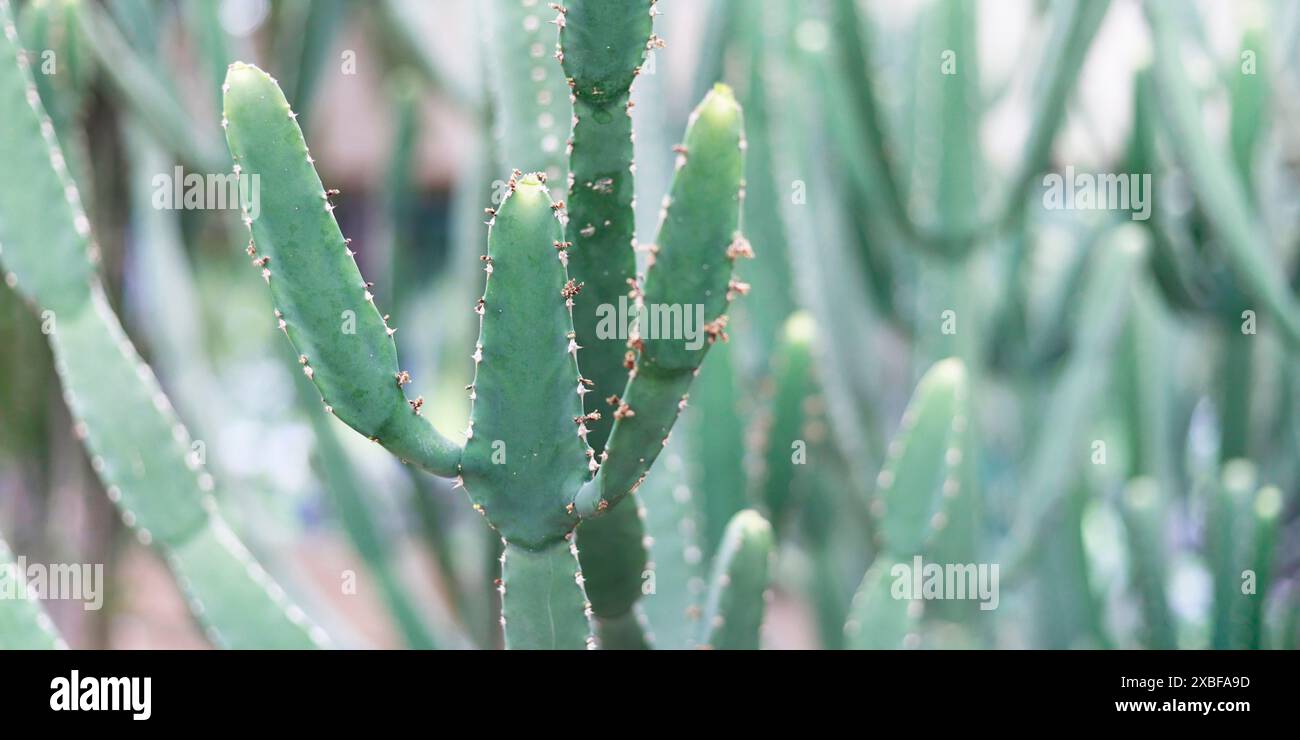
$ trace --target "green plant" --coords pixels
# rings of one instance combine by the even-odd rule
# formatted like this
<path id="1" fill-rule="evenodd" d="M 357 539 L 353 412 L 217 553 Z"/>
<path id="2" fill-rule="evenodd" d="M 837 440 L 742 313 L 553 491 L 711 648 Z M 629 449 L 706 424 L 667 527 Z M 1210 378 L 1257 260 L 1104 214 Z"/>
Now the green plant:
<path id="1" fill-rule="evenodd" d="M 7 113 L 0 119 L 0 154 L 21 177 L 6 177 L 0 187 L 0 260 L 8 286 L 19 291 L 41 316 L 77 436 L 83 441 L 109 496 L 139 540 L 160 550 L 183 586 L 193 610 L 216 643 L 233 647 L 312 647 L 329 641 L 272 579 L 225 522 L 213 496 L 214 482 L 149 367 L 143 363 L 118 321 L 96 273 L 98 251 L 65 159 L 34 83 L 6 0 L 0 3 L 0 59 L 0 97 Z"/>
<path id="2" fill-rule="evenodd" d="M 511 175 L 503 201 L 490 212 L 485 291 L 477 306 L 482 331 L 473 352 L 472 410 L 463 449 L 438 433 L 420 413 L 424 399 L 408 399 L 388 317 L 381 315 L 332 214 L 331 193 L 323 187 L 291 109 L 273 79 L 254 67 L 235 63 L 226 77 L 224 123 L 237 175 L 262 178 L 260 216 L 245 216 L 252 236 L 246 251 L 271 289 L 278 324 L 293 344 L 304 373 L 316 384 L 327 411 L 403 460 L 436 475 L 455 478 L 506 545 L 502 560 L 503 617 L 507 647 L 582 647 L 588 639 L 586 606 L 611 619 L 627 618 L 637 595 L 644 558 L 635 505 L 617 506 L 635 493 L 663 446 L 710 344 L 724 336 L 726 307 L 741 290 L 731 276 L 733 262 L 749 254 L 739 230 L 743 141 L 741 111 L 729 89 L 718 86 L 703 99 L 687 130 L 643 289 L 632 271 L 631 132 L 626 95 L 648 44 L 653 1 L 575 4 L 557 10 L 561 55 L 575 94 L 569 208 L 549 197 L 546 173 Z M 631 287 L 631 295 L 650 308 L 702 306 L 708 342 L 692 348 L 685 337 L 632 336 L 626 341 L 600 333 L 601 306 L 616 305 Z M 588 518 L 604 555 L 580 571 L 572 530 Z M 625 526 L 633 530 L 601 528 L 602 517 Z"/>

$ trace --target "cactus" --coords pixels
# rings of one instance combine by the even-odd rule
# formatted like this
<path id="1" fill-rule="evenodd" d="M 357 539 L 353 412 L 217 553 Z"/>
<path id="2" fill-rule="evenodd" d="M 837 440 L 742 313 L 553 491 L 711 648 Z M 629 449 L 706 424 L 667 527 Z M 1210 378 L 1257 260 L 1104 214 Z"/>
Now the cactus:
<path id="1" fill-rule="evenodd" d="M 0 538 L 0 650 L 24 650 L 66 648 L 66 643 L 41 605 L 29 596 L 25 573 L 21 573 L 12 553 L 4 540 Z"/>
<path id="2" fill-rule="evenodd" d="M 179 421 L 149 368 L 141 361 L 114 314 L 95 273 L 97 253 L 85 214 L 20 48 L 7 1 L 0 4 L 5 39 L 0 40 L 0 58 L 18 61 L 0 64 L 0 98 L 11 113 L 0 120 L 0 152 L 22 179 L 6 178 L 0 188 L 0 263 L 6 271 L 6 282 L 40 310 L 50 327 L 49 338 L 76 432 L 90 452 L 92 466 L 125 521 L 142 543 L 157 545 L 185 585 L 188 599 L 214 641 L 234 647 L 270 646 L 311 647 L 327 639 L 285 595 L 224 522 L 212 497 L 213 481 L 192 453 L 190 435 Z"/>
<path id="3" fill-rule="evenodd" d="M 704 609 L 702 627 L 705 631 L 703 646 L 713 649 L 757 649 L 767 600 L 768 574 L 774 555 L 774 538 L 771 526 L 761 515 L 751 509 L 736 514 L 728 524 L 714 563 L 710 589 Z"/>
<path id="4" fill-rule="evenodd" d="M 946 521 L 942 512 L 943 500 L 960 494 L 956 472 L 961 462 L 961 448 L 957 446 L 969 422 L 967 415 L 967 372 L 962 361 L 952 358 L 937 363 L 922 377 L 903 416 L 898 433 L 890 443 L 887 460 L 878 477 L 876 494 L 871 509 L 878 523 L 879 555 L 868 570 L 855 596 L 845 630 L 850 648 L 861 649 L 916 647 L 920 639 L 916 629 L 922 612 L 920 600 L 899 599 L 893 592 L 890 580 L 896 566 L 923 552 Z"/>
<path id="5" fill-rule="evenodd" d="M 1239 14 L 1231 58 L 1169 0 L 1147 0 L 1144 13 L 1111 13 L 1109 0 L 1061 0 L 1013 9 L 1036 63 L 1009 65 L 974 42 L 984 3 L 949 0 L 899 14 L 853 0 L 706 0 L 385 0 L 363 8 L 344 0 L 278 1 L 247 35 L 217 1 L 21 0 L 0 44 L 0 345 L 0 500 L 15 550 L 99 556 L 118 525 L 159 554 L 216 646 L 294 648 L 395 638 L 411 648 L 654 649 L 1054 647 L 1253 648 L 1294 646 L 1300 620 L 1292 569 L 1300 387 L 1294 377 L 1300 273 L 1285 205 L 1291 181 L 1283 56 L 1285 15 L 1263 6 Z M 1123 85 L 1089 55 L 1102 23 L 1150 31 L 1152 61 L 1136 70 L 1128 149 L 1079 146 L 1117 140 L 1096 105 Z M 342 594 L 362 596 L 345 613 L 286 570 L 281 587 L 253 557 L 351 544 Z M 259 177 L 230 213 L 211 203 L 158 207 L 156 177 L 180 165 L 208 178 Z M 38 601 L 0 599 L 0 647 L 60 647 Z M 1097 179 L 1093 207 L 1047 197 L 1056 166 Z M 67 640 L 92 645 L 122 599 L 113 599 Z M 65 526 L 87 482 L 113 499 Z M 363 36 L 370 53 L 333 71 L 337 41 Z M 1179 587 L 1202 570 L 1213 588 L 1200 611 Z M 420 554 L 436 565 L 418 594 L 408 590 Z M 1226 100 L 1225 127 L 1210 126 L 1200 101 Z M 336 142 L 379 131 L 384 153 Z M 973 565 L 978 597 L 951 577 Z M 338 632 L 328 638 L 285 592 Z M 359 118 L 335 116 L 340 101 L 359 104 Z M 378 613 L 387 626 L 340 619 Z M 312 558 L 315 585 L 332 558 Z"/>
<path id="6" fill-rule="evenodd" d="M 471 413 L 463 450 L 442 435 L 420 414 L 423 399 L 407 400 L 403 387 L 410 378 L 398 365 L 392 327 L 378 309 L 333 216 L 331 195 L 322 185 L 292 111 L 275 81 L 254 66 L 232 64 L 225 85 L 224 123 L 236 174 L 255 174 L 264 179 L 260 217 L 245 216 L 251 237 L 247 250 L 270 289 L 277 322 L 294 347 L 304 374 L 314 382 L 328 411 L 399 458 L 436 475 L 455 478 L 506 545 L 502 562 L 503 615 L 507 646 L 574 648 L 586 641 L 584 576 L 571 559 L 577 552 L 572 533 L 581 520 L 602 515 L 636 490 L 660 451 L 709 344 L 724 336 L 726 306 L 735 294 L 731 263 L 749 253 L 738 231 L 743 141 L 740 110 L 729 89 L 718 87 L 707 96 L 691 119 L 643 294 L 646 305 L 703 305 L 709 342 L 693 349 L 684 338 L 637 337 L 619 369 L 633 378 L 611 411 L 614 421 L 607 446 L 598 456 L 591 446 L 592 425 L 604 415 L 583 404 L 596 382 L 579 372 L 581 342 L 573 317 L 595 309 L 577 310 L 577 299 L 600 270 L 566 234 L 564 222 L 583 239 L 583 227 L 549 196 L 546 173 L 511 176 L 505 201 L 491 213 L 487 254 L 482 257 L 488 285 L 478 305 L 482 331 L 472 354 L 477 372 L 470 387 Z M 588 8 L 560 9 L 557 24 L 581 28 Z M 571 167 L 581 173 L 582 136 L 580 115 Z M 581 264 L 594 273 L 581 283 L 570 277 Z M 626 215 L 630 250 L 631 202 L 615 207 Z M 620 546 L 640 547 L 639 537 L 620 536 Z M 578 78 L 574 91 L 602 83 Z"/>

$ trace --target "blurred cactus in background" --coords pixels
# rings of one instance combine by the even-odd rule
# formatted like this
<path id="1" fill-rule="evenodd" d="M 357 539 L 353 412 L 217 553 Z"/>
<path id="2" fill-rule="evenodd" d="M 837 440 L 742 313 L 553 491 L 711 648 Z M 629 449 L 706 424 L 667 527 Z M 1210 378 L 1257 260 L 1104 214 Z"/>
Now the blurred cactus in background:
<path id="1" fill-rule="evenodd" d="M 1300 51 L 1300 3 L 1148 0 L 909 0 L 565 0 L 0 0 L 0 528 L 0 648 L 114 647 L 707 648 L 1294 648 L 1300 635 L 1296 500 L 1300 487 L 1300 266 L 1291 61 Z M 94 565 L 95 608 L 46 569 Z"/>

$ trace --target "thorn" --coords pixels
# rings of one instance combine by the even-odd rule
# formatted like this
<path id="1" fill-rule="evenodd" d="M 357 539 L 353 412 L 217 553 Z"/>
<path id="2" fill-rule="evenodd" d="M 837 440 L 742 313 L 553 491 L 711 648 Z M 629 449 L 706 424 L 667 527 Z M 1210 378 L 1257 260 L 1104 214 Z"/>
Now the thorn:
<path id="1" fill-rule="evenodd" d="M 581 291 L 585 283 L 579 283 L 573 279 L 569 279 L 563 287 L 561 291 L 561 296 L 567 300 L 577 296 Z"/>
<path id="2" fill-rule="evenodd" d="M 636 356 L 633 351 L 626 352 L 623 365 L 627 370 L 634 370 L 636 363 Z"/>
<path id="3" fill-rule="evenodd" d="M 725 331 L 729 319 L 726 315 L 722 315 L 713 321 L 706 323 L 703 328 L 708 338 L 709 343 L 713 344 L 719 339 L 725 342 L 729 341 L 729 338 Z"/>
<path id="4" fill-rule="evenodd" d="M 743 296 L 748 295 L 752 286 L 748 283 L 733 279 L 729 282 L 726 298 L 729 302 L 737 296 Z"/>
<path id="5" fill-rule="evenodd" d="M 421 396 L 413 401 L 408 401 L 408 403 L 411 407 L 413 411 L 416 415 L 420 414 L 424 401 L 423 397 Z"/>
<path id="6" fill-rule="evenodd" d="M 618 406 L 621 401 L 620 397 L 617 395 L 612 395 L 608 397 L 607 396 L 606 401 L 607 405 L 614 406 Z"/>
<path id="7" fill-rule="evenodd" d="M 737 234 L 727 249 L 726 256 L 733 261 L 739 258 L 754 259 L 754 252 L 750 243 L 743 235 Z"/>
<path id="8" fill-rule="evenodd" d="M 395 378 L 399 388 L 411 383 L 411 377 L 409 372 L 403 370 L 395 373 Z"/>

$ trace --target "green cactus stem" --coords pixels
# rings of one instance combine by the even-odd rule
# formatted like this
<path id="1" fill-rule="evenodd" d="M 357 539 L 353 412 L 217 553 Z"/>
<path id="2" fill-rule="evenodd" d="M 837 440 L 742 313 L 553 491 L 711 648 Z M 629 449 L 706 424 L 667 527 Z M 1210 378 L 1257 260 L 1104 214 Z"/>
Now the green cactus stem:
<path id="1" fill-rule="evenodd" d="M 809 445 L 805 428 L 807 406 L 814 388 L 812 347 L 816 332 L 816 324 L 811 315 L 802 311 L 792 315 L 786 322 L 776 351 L 772 401 L 764 432 L 765 439 L 762 451 L 763 467 L 760 492 L 774 526 L 780 531 L 793 504 L 792 496 L 796 488 L 796 475 L 799 465 L 805 464 Z M 796 462 L 796 456 L 800 454 L 806 459 Z"/>
<path id="2" fill-rule="evenodd" d="M 1151 649 L 1177 649 L 1175 626 L 1168 602 L 1167 587 L 1167 539 L 1164 528 L 1168 511 L 1159 485 L 1152 478 L 1138 478 L 1127 483 L 1120 506 L 1129 548 L 1131 582 L 1138 596 L 1145 633 L 1142 644 Z"/>
<path id="3" fill-rule="evenodd" d="M 484 268 L 488 278 L 480 307 L 482 326 L 473 357 L 477 368 L 471 388 L 472 408 L 461 469 L 461 479 L 473 503 L 505 540 L 520 547 L 542 548 L 566 536 L 578 521 L 570 505 L 574 493 L 598 466 L 585 441 L 588 417 L 583 411 L 582 396 L 588 391 L 577 368 L 578 345 L 574 337 L 568 304 L 577 285 L 567 277 L 563 251 L 555 248 L 563 233 L 541 173 L 511 179 L 508 195 L 492 219 Z"/>
<path id="4" fill-rule="evenodd" d="M 258 68 L 236 62 L 227 74 L 224 120 L 236 176 L 260 177 L 257 219 L 245 205 L 245 222 L 250 228 L 249 257 L 271 288 L 276 322 L 295 346 L 304 373 L 315 383 L 327 408 L 342 421 L 403 459 L 438 475 L 455 476 L 460 449 L 436 431 L 405 396 L 403 387 L 410 378 L 399 369 L 392 328 L 376 308 L 371 287 L 361 276 L 348 241 L 340 233 L 329 197 L 316 172 L 298 124 L 277 84 Z"/>
<path id="5" fill-rule="evenodd" d="M 924 602 L 918 599 L 896 598 L 892 586 L 898 574 L 894 572 L 895 564 L 891 558 L 882 557 L 877 559 L 867 571 L 852 600 L 844 630 L 846 647 L 855 650 L 888 650 L 919 647 L 920 641 L 920 622 L 924 609 Z"/>
<path id="6" fill-rule="evenodd" d="M 192 441 L 149 367 L 143 363 L 114 314 L 94 271 L 96 249 L 78 195 L 23 55 L 7 0 L 0 0 L 0 59 L 18 60 L 0 65 L 0 104 L 8 113 L 0 119 L 0 154 L 12 173 L 0 183 L 0 262 L 6 282 L 42 312 L 76 436 L 84 442 L 93 468 L 125 521 L 142 543 L 155 545 L 164 553 L 186 589 L 193 610 L 218 644 L 240 647 L 310 647 L 326 643 L 327 637 L 306 618 L 231 532 L 216 509 L 212 480 L 193 451 Z"/>
<path id="7" fill-rule="evenodd" d="M 921 552 L 937 531 L 944 528 L 946 517 L 942 514 L 943 500 L 958 495 L 960 486 L 958 476 L 962 453 L 959 443 L 969 422 L 965 409 L 968 399 L 966 367 L 959 359 L 951 358 L 935 364 L 919 381 L 888 450 L 886 460 L 877 480 L 877 493 L 870 509 L 877 521 L 880 545 L 884 551 L 901 558 Z"/>
<path id="8" fill-rule="evenodd" d="M 590 606 L 586 600 L 577 554 L 570 535 L 563 541 L 551 544 L 539 550 L 531 550 L 506 543 L 502 559 L 502 583 L 503 623 L 506 649 L 555 649 L 576 650 L 594 647 L 595 641 L 591 631 Z"/>
<path id="9" fill-rule="evenodd" d="M 897 565 L 921 554 L 944 526 L 943 500 L 959 494 L 960 441 L 967 427 L 967 371 L 960 359 L 950 358 L 936 363 L 921 377 L 888 450 L 884 465 L 877 479 L 877 494 L 870 508 L 877 522 L 878 556 L 864 576 L 853 599 L 845 627 L 846 644 L 853 649 L 893 649 L 918 646 L 917 630 L 924 603 L 918 600 L 901 598 L 892 592 L 893 572 Z"/>
<path id="10" fill-rule="evenodd" d="M 754 650 L 759 648 L 775 545 L 775 540 L 770 524 L 755 510 L 744 510 L 736 514 L 728 525 L 714 563 L 701 627 L 705 630 L 702 646 L 712 649 L 737 650 Z"/>
<path id="11" fill-rule="evenodd" d="M 25 573 L 20 572 L 17 562 L 5 541 L 0 537 L 0 651 L 11 650 L 66 649 L 67 645 L 41 604 L 29 596 Z"/>
<path id="12" fill-rule="evenodd" d="M 1155 89 L 1164 113 L 1164 124 L 1175 154 L 1187 171 L 1192 188 L 1212 228 L 1220 237 L 1223 255 L 1248 296 L 1257 301 L 1292 348 L 1300 345 L 1300 307 L 1290 290 L 1271 244 L 1253 211 L 1240 176 L 1234 173 L 1230 153 L 1210 142 L 1201 122 L 1201 107 L 1180 60 L 1178 21 L 1172 16 L 1171 4 L 1163 0 L 1155 0 L 1144 5 L 1155 43 Z"/>
<path id="13" fill-rule="evenodd" d="M 713 341 L 725 339 L 726 307 L 739 292 L 732 278 L 733 262 L 753 255 L 747 241 L 739 233 L 739 212 L 743 191 L 743 123 L 741 110 L 729 88 L 720 84 L 705 97 L 691 117 L 651 259 L 641 302 L 649 312 L 691 311 L 704 319 L 693 342 L 683 336 L 660 330 L 661 336 L 640 335 L 631 340 L 638 349 L 630 381 L 614 413 L 616 420 L 596 479 L 580 492 L 575 503 L 583 517 L 600 513 L 634 491 L 647 474 L 685 402 L 691 382 Z"/>
<path id="14" fill-rule="evenodd" d="M 680 430 L 673 435 L 656 468 L 638 494 L 647 509 L 646 530 L 650 538 L 648 570 L 651 578 L 640 604 L 649 624 L 647 638 L 654 647 L 664 649 L 695 648 L 699 643 L 699 625 L 706 588 L 705 560 L 701 545 L 700 510 L 702 491 L 693 486 L 683 453 L 694 440 L 688 430 Z"/>
<path id="15" fill-rule="evenodd" d="M 543 172 L 553 183 L 564 183 L 567 169 L 565 144 L 572 114 L 569 89 L 555 59 L 555 26 L 551 25 L 548 4 L 542 0 L 492 0 L 483 4 L 482 22 L 486 42 L 483 47 L 487 58 L 488 86 L 491 92 L 499 169 L 517 168 L 525 172 Z"/>
<path id="16" fill-rule="evenodd" d="M 607 405 L 605 399 L 617 399 L 627 383 L 625 338 L 609 330 L 606 311 L 629 299 L 629 288 L 636 285 L 633 139 L 630 93 L 651 42 L 655 0 L 572 0 L 565 5 L 555 4 L 559 32 L 556 56 L 561 61 L 571 93 L 573 124 L 570 140 L 566 240 L 569 272 L 583 288 L 573 299 L 573 323 L 579 345 L 583 348 L 581 365 L 596 402 L 587 407 L 602 410 L 589 424 L 587 440 L 596 456 L 603 452 L 619 404 Z M 600 621 L 601 643 L 613 647 L 641 647 L 632 607 L 640 595 L 640 578 L 647 561 L 639 502 L 633 500 L 578 530 L 578 542 L 593 608 Z"/>

